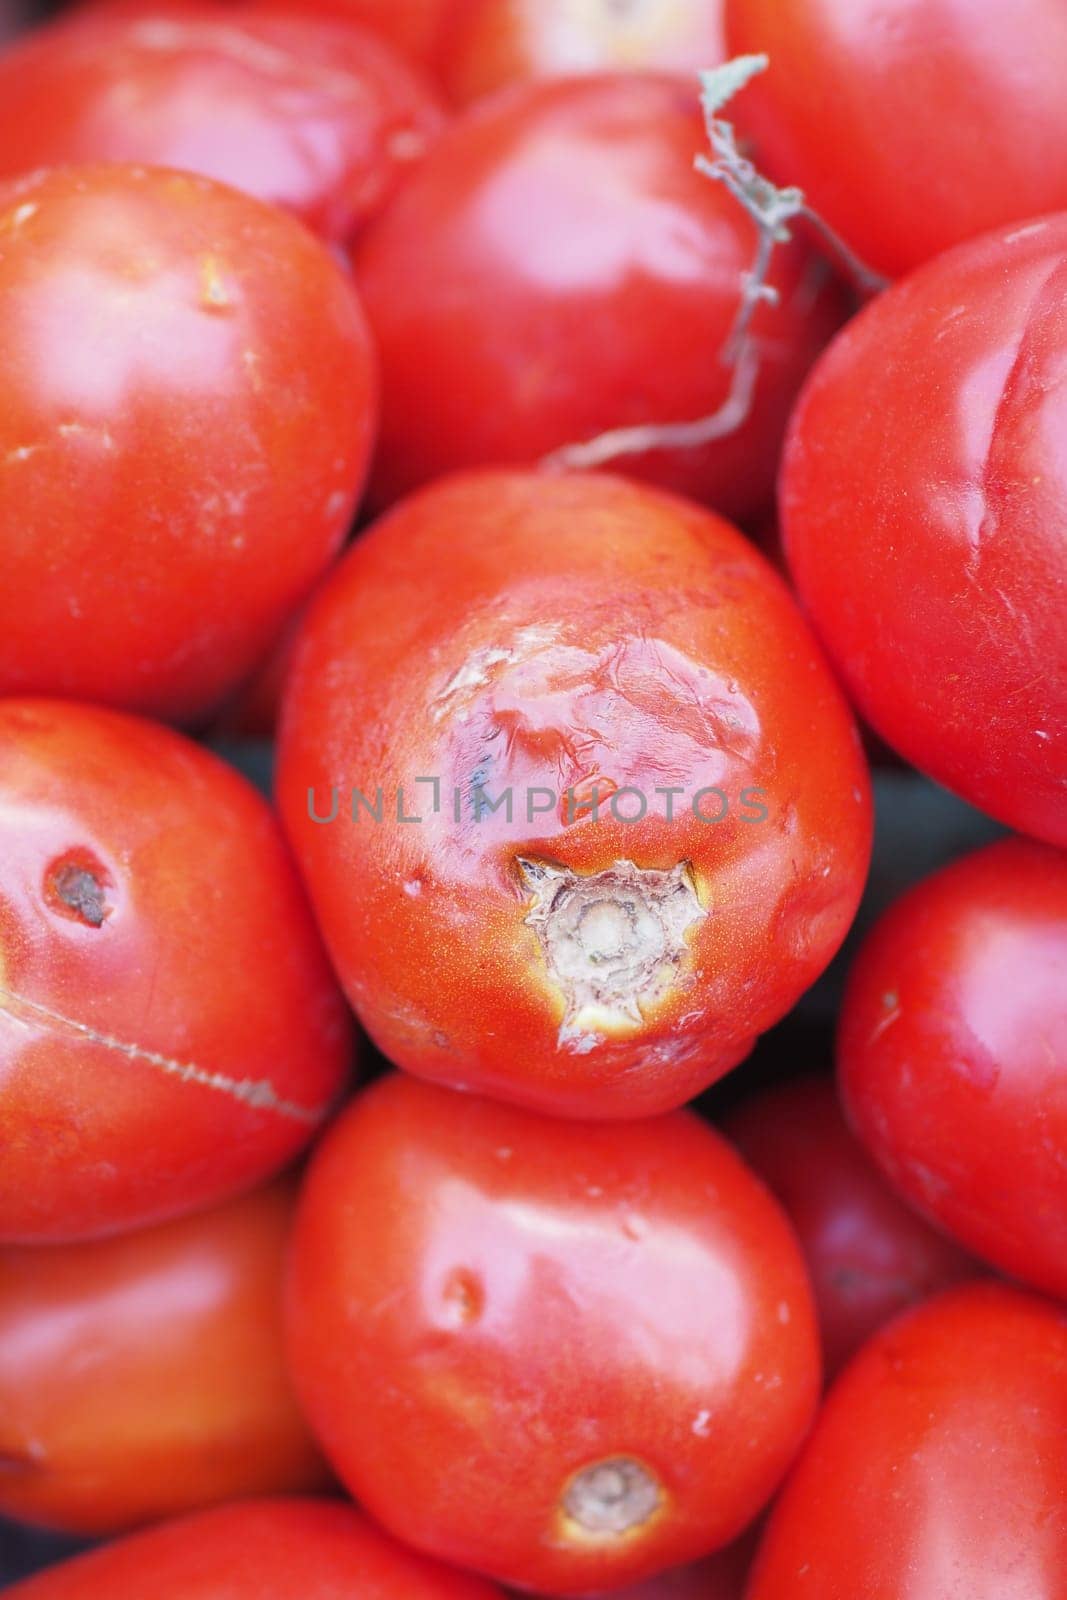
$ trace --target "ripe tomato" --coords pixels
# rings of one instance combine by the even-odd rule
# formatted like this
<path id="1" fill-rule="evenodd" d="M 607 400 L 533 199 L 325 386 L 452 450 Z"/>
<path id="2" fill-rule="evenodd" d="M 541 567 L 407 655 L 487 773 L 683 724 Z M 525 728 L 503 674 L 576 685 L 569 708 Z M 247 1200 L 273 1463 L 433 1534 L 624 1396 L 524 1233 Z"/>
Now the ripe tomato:
<path id="1" fill-rule="evenodd" d="M 986 237 L 933 262 L 870 305 L 843 331 L 816 368 L 795 415 L 783 467 L 782 506 L 786 552 L 803 599 L 859 707 L 882 736 L 910 761 L 1004 823 L 1067 846 L 1067 589 L 1067 387 L 1060 381 L 1067 357 L 1067 220 L 1066 216 Z"/>
<path id="2" fill-rule="evenodd" d="M 90 1237 L 159 1220 L 222 1200 L 277 1171 L 305 1145 L 337 1099 L 349 1055 L 348 1021 L 294 871 L 269 808 L 246 782 L 212 755 L 166 729 L 109 711 L 55 702 L 0 701 L 0 1240 L 27 1243 Z"/>
<path id="3" fill-rule="evenodd" d="M 795 1472 L 773 1512 L 749 1588 L 748 1600 L 966 1600 L 988 1596 L 1003 1600 L 1063 1600 L 1067 1593 L 1067 1385 L 1067 1316 L 1061 1309 L 1002 1285 L 984 1284 L 959 1288 L 901 1317 L 873 1339 L 836 1384 Z"/>
<path id="4" fill-rule="evenodd" d="M 210 5 L 168 3 L 127 14 L 89 13 L 36 32 L 0 59 L 0 174 L 9 175 L 41 166 L 80 161 L 136 161 L 199 172 L 290 210 L 325 238 L 343 243 L 378 209 L 443 126 L 444 117 L 428 87 L 372 33 L 297 15 L 273 15 L 252 9 L 226 16 Z"/>
<path id="5" fill-rule="evenodd" d="M 729 53 L 767 52 L 771 69 L 737 100 L 736 121 L 757 143 L 760 163 L 783 184 L 799 184 L 817 209 L 871 266 L 894 277 L 985 230 L 1067 207 L 1067 8 L 1056 0 L 793 0 L 725 0 Z"/>
<path id="6" fill-rule="evenodd" d="M 894 1185 L 910 1200 L 985 1260 L 1062 1298 L 1067 1292 L 1067 856 L 1015 838 L 994 844 L 935 874 L 900 900 L 870 935 L 851 976 L 841 1019 L 839 1054 L 843 1092 L 857 1130 Z"/>
<path id="7" fill-rule="evenodd" d="M 899 1200 L 882 1179 L 846 1126 L 831 1079 L 810 1075 L 757 1094 L 724 1120 L 724 1131 L 780 1201 L 798 1233 L 812 1279 L 828 1376 L 834 1376 L 867 1338 L 900 1311 L 979 1271 L 977 1264 Z"/>
<path id="8" fill-rule="evenodd" d="M 784 586 L 743 536 L 701 508 L 617 478 L 491 473 L 462 476 L 417 495 L 359 540 L 312 605 L 288 681 L 279 758 L 279 799 L 341 980 L 368 1030 L 389 1059 L 419 1075 L 565 1115 L 627 1118 L 674 1108 L 738 1062 L 823 970 L 846 933 L 862 890 L 870 849 L 869 783 L 854 725 Z"/>
<path id="9" fill-rule="evenodd" d="M 725 60 L 722 0 L 594 0 L 471 0 L 447 39 L 442 77 L 453 101 L 464 105 L 506 84 L 539 77 L 634 68 L 660 68 L 697 73 Z"/>
<path id="10" fill-rule="evenodd" d="M 755 1528 L 729 1547 L 683 1567 L 669 1569 L 628 1587 L 611 1591 L 612 1600 L 742 1600 L 745 1578 L 752 1562 L 756 1546 Z"/>
<path id="11" fill-rule="evenodd" d="M 141 168 L 101 166 L 51 170 L 0 186 L 0 336 L 5 356 L 0 415 L 0 692 L 65 693 L 184 720 L 202 716 L 245 678 L 339 547 L 349 526 L 369 455 L 376 403 L 369 337 L 354 293 L 327 250 L 294 221 L 274 209 L 201 178 Z"/>
<path id="12" fill-rule="evenodd" d="M 470 0 L 298 0 L 301 10 L 316 18 L 324 17 L 344 19 L 373 30 L 387 40 L 403 55 L 430 69 L 435 67 L 452 31 Z M 290 6 L 294 0 L 284 0 Z"/>
<path id="13" fill-rule="evenodd" d="M 440 140 L 386 213 L 366 231 L 356 255 L 357 278 L 384 362 L 384 422 L 374 493 L 381 504 L 453 467 L 528 464 L 623 427 L 689 422 L 719 411 L 731 388 L 731 374 L 720 358 L 739 308 L 744 276 L 752 267 L 756 231 L 729 193 L 694 170 L 694 157 L 708 146 L 694 81 L 663 75 L 621 74 L 524 85 L 469 112 Z M 783 426 L 801 379 L 838 319 L 837 295 L 798 243 L 781 251 L 771 277 L 782 303 L 758 309 L 753 327 L 761 352 L 760 374 L 748 419 L 726 436 L 687 449 L 629 449 L 610 464 L 705 500 L 728 515 L 754 515 L 771 496 Z"/>
<path id="14" fill-rule="evenodd" d="M 252 1494 L 314 1490 L 329 1480 L 296 1406 L 283 1361 L 280 1319 L 281 1267 L 296 1187 L 287 1181 L 190 1218 L 100 1242 L 45 1248 L 5 1247 L 0 1256 L 0 1512 L 75 1533 L 106 1534 L 220 1501 Z"/>
<path id="15" fill-rule="evenodd" d="M 363 1600 L 501 1600 L 492 1586 L 419 1557 L 385 1535 L 351 1507 L 308 1500 L 267 1500 L 229 1504 L 140 1533 L 66 1562 L 6 1591 L 10 1600 L 117 1600 L 117 1596 L 152 1596 L 154 1600 L 304 1600 L 337 1600 L 358 1595 Z"/>
<path id="16" fill-rule="evenodd" d="M 549 1594 L 610 1590 L 724 1545 L 738 1534 L 769 1498 L 811 1421 L 819 1383 L 817 1338 L 808 1283 L 796 1241 L 777 1206 L 728 1145 L 688 1112 L 622 1127 L 554 1121 L 394 1075 L 366 1090 L 337 1122 L 313 1162 L 298 1211 L 288 1298 L 291 1365 L 309 1417 L 346 1485 L 385 1526 L 431 1554 Z"/>

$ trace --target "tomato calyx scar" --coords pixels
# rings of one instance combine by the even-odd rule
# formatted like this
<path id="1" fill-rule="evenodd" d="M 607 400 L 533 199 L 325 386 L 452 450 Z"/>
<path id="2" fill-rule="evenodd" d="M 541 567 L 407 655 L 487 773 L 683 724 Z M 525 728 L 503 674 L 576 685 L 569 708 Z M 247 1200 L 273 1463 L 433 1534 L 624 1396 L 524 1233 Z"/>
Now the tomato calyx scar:
<path id="1" fill-rule="evenodd" d="M 550 862 L 519 858 L 518 866 L 533 901 L 524 921 L 538 936 L 550 980 L 564 998 L 565 1012 L 559 1035 L 559 1046 L 587 1050 L 594 1047 L 598 1035 L 626 1035 L 643 1027 L 647 1011 L 661 1002 L 678 982 L 679 970 L 689 951 L 687 934 L 708 916 L 697 895 L 689 862 L 665 870 L 643 869 L 624 859 L 599 873 L 582 875 Z"/>
<path id="2" fill-rule="evenodd" d="M 594 1463 L 575 1474 L 566 1485 L 560 1502 L 561 1520 L 570 1537 L 579 1540 L 613 1541 L 635 1532 L 644 1526 L 661 1510 L 664 1498 L 661 1485 L 650 1469 L 631 1457 L 620 1456 Z"/>

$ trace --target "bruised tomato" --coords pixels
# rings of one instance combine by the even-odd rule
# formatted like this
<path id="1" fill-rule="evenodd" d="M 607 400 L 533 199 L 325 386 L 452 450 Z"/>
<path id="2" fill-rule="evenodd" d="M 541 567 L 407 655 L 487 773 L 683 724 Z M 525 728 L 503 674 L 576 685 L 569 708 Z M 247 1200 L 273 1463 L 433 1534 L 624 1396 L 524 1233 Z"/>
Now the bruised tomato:
<path id="1" fill-rule="evenodd" d="M 152 5 L 147 2 L 133 12 L 90 12 L 37 31 L 0 59 L 0 173 L 10 175 L 42 166 L 79 161 L 135 161 L 196 171 L 292 211 L 324 238 L 344 244 L 388 196 L 442 128 L 444 119 L 431 90 L 373 34 L 348 26 L 250 8 L 224 15 L 208 4 Z"/>
<path id="2" fill-rule="evenodd" d="M 771 499 L 782 431 L 801 379 L 838 319 L 837 298 L 820 267 L 798 242 L 781 248 L 770 276 L 780 300 L 758 307 L 752 329 L 760 367 L 751 404 L 715 437 L 660 449 L 656 425 L 697 422 L 721 411 L 731 393 L 732 375 L 722 356 L 756 252 L 755 228 L 731 194 L 693 169 L 696 155 L 708 147 L 694 77 L 619 74 L 524 85 L 473 109 L 446 133 L 382 217 L 366 231 L 356 255 L 356 274 L 383 362 L 384 421 L 373 491 L 380 505 L 450 469 L 487 465 L 531 465 L 561 452 L 572 465 L 609 465 L 703 499 L 728 515 L 754 515 Z M 605 432 L 641 429 L 601 457 Z"/>
<path id="3" fill-rule="evenodd" d="M 347 1487 L 387 1528 L 434 1555 L 546 1594 L 610 1590 L 724 1546 L 767 1502 L 811 1421 L 819 1383 L 817 1339 L 808 1282 L 796 1241 L 776 1204 L 726 1143 L 690 1113 L 619 1126 L 559 1122 L 394 1075 L 362 1093 L 329 1133 L 310 1170 L 298 1212 L 288 1299 L 290 1356 L 307 1414 Z"/>
<path id="4" fill-rule="evenodd" d="M 870 1335 L 899 1312 L 958 1281 L 979 1274 L 978 1265 L 902 1202 L 876 1169 L 845 1124 L 830 1078 L 807 1076 L 757 1094 L 724 1120 L 724 1131 L 781 1202 L 796 1229 L 813 1280 L 827 1373 L 832 1377 Z"/>
<path id="5" fill-rule="evenodd" d="M 455 103 L 467 103 L 507 84 L 538 77 L 633 68 L 700 72 L 724 61 L 723 0 L 618 0 L 470 0 L 446 39 L 443 69 L 444 82 Z"/>
<path id="6" fill-rule="evenodd" d="M 462 476 L 414 496 L 359 541 L 315 600 L 297 647 L 284 709 L 279 772 L 280 803 L 341 980 L 365 1025 L 388 1058 L 419 1075 L 564 1115 L 638 1117 L 677 1106 L 738 1062 L 823 970 L 847 931 L 863 887 L 870 847 L 869 783 L 854 725 L 784 585 L 741 534 L 697 506 L 617 478 L 555 477 L 495 472 Z"/>
<path id="7" fill-rule="evenodd" d="M 277 1171 L 307 1143 L 339 1095 L 350 1052 L 348 1020 L 294 870 L 271 812 L 251 786 L 208 752 L 162 727 L 106 710 L 56 702 L 0 701 L 0 1241 L 28 1243 L 86 1238 L 158 1221 L 222 1200 Z"/>
<path id="8" fill-rule="evenodd" d="M 281 1271 L 295 1187 L 288 1181 L 187 1219 L 103 1241 L 63 1246 L 0 1248 L 0 1508 L 6 1515 L 77 1533 L 106 1534 L 212 1503 L 251 1494 L 313 1490 L 329 1479 L 298 1411 L 285 1369 L 281 1336 Z"/>
<path id="9" fill-rule="evenodd" d="M 905 1315 L 873 1339 L 838 1381 L 771 1519 L 746 1596 L 757 1600 L 970 1600 L 978 1596 L 1009 1600 L 1063 1600 L 1067 1593 L 1067 1385 L 1067 1316 L 1061 1308 L 998 1284 L 961 1287 Z"/>
<path id="10" fill-rule="evenodd" d="M 851 975 L 841 1016 L 839 1052 L 843 1092 L 857 1130 L 894 1185 L 912 1202 L 986 1261 L 1061 1298 L 1067 1298 L 1067 855 L 1013 838 L 966 857 L 921 883 L 893 907 L 868 938 Z"/>
<path id="11" fill-rule="evenodd" d="M 339 548 L 350 523 L 367 465 L 377 407 L 368 331 L 351 285 L 326 249 L 292 218 L 202 177 L 117 165 L 54 169 L 0 185 L 0 340 L 4 361 L 0 419 L 0 693 L 68 694 L 185 721 L 202 717 L 245 679 Z"/>
<path id="12" fill-rule="evenodd" d="M 1067 388 L 1067 215 L 988 236 L 934 261 L 875 301 L 844 329 L 815 369 L 794 417 L 781 476 L 785 551 L 804 603 L 860 709 L 883 738 L 905 758 L 998 820 L 1053 843 L 1067 845 Z"/>
<path id="13" fill-rule="evenodd" d="M 873 268 L 895 276 L 988 229 L 1067 207 L 1067 9 L 1059 0 L 810 0 L 726 0 L 727 40 L 731 54 L 767 53 L 771 68 L 737 100 L 736 120 L 756 143 L 758 160 L 781 184 L 799 184 L 810 202 Z"/>
<path id="14" fill-rule="evenodd" d="M 154 1600 L 314 1600 L 339 1600 L 357 1596 L 364 1600 L 502 1600 L 490 1585 L 417 1556 L 372 1526 L 367 1519 L 350 1507 L 307 1500 L 270 1499 L 232 1504 L 169 1523 L 83 1555 L 8 1589 L 9 1600 L 117 1600 L 117 1596 L 151 1595 Z"/>

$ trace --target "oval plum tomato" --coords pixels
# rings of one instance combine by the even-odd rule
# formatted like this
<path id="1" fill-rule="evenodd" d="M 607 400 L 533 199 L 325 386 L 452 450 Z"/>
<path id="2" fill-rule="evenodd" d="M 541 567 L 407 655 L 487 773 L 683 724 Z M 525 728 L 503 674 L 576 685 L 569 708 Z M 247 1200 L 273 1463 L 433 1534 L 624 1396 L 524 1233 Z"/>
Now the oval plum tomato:
<path id="1" fill-rule="evenodd" d="M 976 1263 L 906 1206 L 882 1178 L 845 1124 L 831 1078 L 811 1075 L 771 1088 L 749 1099 L 723 1121 L 723 1130 L 783 1205 L 798 1235 L 813 1282 L 827 1375 L 833 1377 L 866 1339 L 897 1313 L 980 1270 Z"/>
<path id="2" fill-rule="evenodd" d="M 178 1520 L 81 1555 L 7 1590 L 9 1600 L 118 1600 L 119 1596 L 151 1595 L 154 1600 L 295 1600 L 335 1600 L 358 1596 L 363 1600 L 503 1600 L 490 1585 L 416 1555 L 384 1534 L 351 1507 L 311 1500 L 265 1500 L 230 1504 Z"/>
<path id="3" fill-rule="evenodd" d="M 838 337 L 812 375 L 793 420 L 781 478 L 785 551 L 801 595 L 858 706 L 884 739 L 911 762 L 1000 821 L 1054 843 L 1067 844 L 1067 386 L 1067 222 L 1066 216 L 984 238 L 935 261 L 869 305 Z"/>
<path id="4" fill-rule="evenodd" d="M 443 126 L 444 117 L 428 87 L 372 33 L 297 15 L 274 15 L 249 9 L 225 17 L 208 5 L 168 4 L 130 14 L 87 13 L 36 32 L 0 59 L 0 173 L 7 175 L 68 161 L 136 161 L 202 173 L 292 211 L 323 237 L 343 244 L 378 209 Z"/>
<path id="5" fill-rule="evenodd" d="M 696 72 L 719 65 L 725 58 L 722 0 L 577 0 L 471 0 L 447 41 L 442 78 L 453 102 L 463 105 L 507 84 L 539 77 L 633 68 L 654 68 Z"/>
<path id="6" fill-rule="evenodd" d="M 99 1242 L 42 1248 L 6 1247 L 0 1251 L 0 1506 L 5 1515 L 77 1533 L 106 1534 L 227 1499 L 262 1493 L 311 1491 L 329 1479 L 299 1412 L 285 1370 L 281 1334 L 281 1271 L 296 1186 L 286 1182 L 180 1221 Z"/>
<path id="7" fill-rule="evenodd" d="M 220 1201 L 276 1172 L 307 1143 L 338 1097 L 351 1050 L 348 1020 L 284 842 L 268 807 L 248 783 L 211 754 L 167 729 L 110 711 L 56 702 L 0 702 L 0 1240 L 19 1243 L 73 1240 L 147 1224 Z"/>
<path id="8" fill-rule="evenodd" d="M 843 1093 L 857 1131 L 895 1186 L 911 1201 L 980 1256 L 1016 1276 L 1064 1299 L 1067 1288 L 1067 856 L 1025 840 L 1002 841 L 945 868 L 904 896 L 871 933 L 851 973 L 840 1023 L 839 1056 Z"/>
<path id="9" fill-rule="evenodd" d="M 991 228 L 1067 207 L 1067 8 L 1055 0 L 794 0 L 726 0 L 727 43 L 731 54 L 767 53 L 771 68 L 737 100 L 736 122 L 755 141 L 760 164 L 782 184 L 799 184 L 812 204 L 872 268 L 894 277 Z"/>
<path id="10" fill-rule="evenodd" d="M 772 1513 L 746 1600 L 893 1600 L 969 1600 L 980 1595 L 1003 1600 L 1063 1600 L 1067 1593 L 1067 1385 L 1067 1316 L 1062 1309 L 1008 1287 L 990 1283 L 959 1288 L 900 1317 L 871 1341 L 834 1386 L 805 1452 Z"/>
<path id="11" fill-rule="evenodd" d="M 579 448 L 616 429 L 691 422 L 720 411 L 731 390 L 731 372 L 720 358 L 736 317 L 755 249 L 754 225 L 727 191 L 694 170 L 694 157 L 708 146 L 694 78 L 623 74 L 521 85 L 468 112 L 440 140 L 384 215 L 365 232 L 355 258 L 357 278 L 383 359 L 384 430 L 372 491 L 380 505 L 452 468 L 486 465 L 533 465 L 564 450 L 564 464 L 596 464 L 596 454 Z M 609 464 L 740 516 L 758 513 L 771 496 L 784 423 L 802 377 L 838 319 L 837 294 L 804 248 L 794 243 L 777 256 L 771 278 L 781 303 L 759 307 L 753 326 L 761 361 L 749 416 L 726 435 L 682 449 L 657 449 L 646 430 Z"/>
<path id="12" fill-rule="evenodd" d="M 202 177 L 116 165 L 56 169 L 0 185 L 0 342 L 5 356 L 0 411 L 0 693 L 64 693 L 187 721 L 204 715 L 245 679 L 341 544 L 350 523 L 368 460 L 376 409 L 373 363 L 366 325 L 351 286 L 326 249 L 292 218 Z"/>
<path id="13" fill-rule="evenodd" d="M 307 1415 L 347 1487 L 388 1528 L 435 1556 L 547 1594 L 601 1592 L 697 1557 L 731 1541 L 764 1506 L 805 1435 L 818 1396 L 819 1362 L 813 1307 L 800 1251 L 779 1208 L 723 1139 L 689 1113 L 619 1126 L 559 1122 L 393 1074 L 361 1094 L 334 1127 L 311 1166 L 298 1210 L 288 1295 L 289 1352 Z"/>
<path id="14" fill-rule="evenodd" d="M 855 727 L 784 585 L 742 535 L 701 508 L 615 477 L 482 473 L 453 479 L 417 495 L 364 535 L 316 597 L 296 649 L 282 715 L 279 800 L 340 978 L 366 1027 L 388 1058 L 418 1075 L 565 1115 L 626 1119 L 677 1107 L 738 1062 L 825 968 L 852 921 L 869 862 L 869 784 Z"/>

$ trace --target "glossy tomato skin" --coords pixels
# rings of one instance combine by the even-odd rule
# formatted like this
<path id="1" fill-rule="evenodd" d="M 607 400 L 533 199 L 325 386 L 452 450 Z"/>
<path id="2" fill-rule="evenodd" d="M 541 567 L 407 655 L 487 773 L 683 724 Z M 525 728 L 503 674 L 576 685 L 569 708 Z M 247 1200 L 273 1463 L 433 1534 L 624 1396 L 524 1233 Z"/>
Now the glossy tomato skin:
<path id="1" fill-rule="evenodd" d="M 282 1263 L 296 1187 L 287 1180 L 193 1217 L 103 1241 L 45 1248 L 0 1248 L 0 1510 L 9 1517 L 97 1537 L 246 1495 L 311 1491 L 328 1484 L 328 1474 L 299 1412 L 285 1368 L 281 1335 Z"/>
<path id="2" fill-rule="evenodd" d="M 355 23 L 377 33 L 404 56 L 432 72 L 438 67 L 452 30 L 457 24 L 470 0 L 300 0 L 301 8 L 314 18 L 331 18 Z M 284 5 L 291 5 L 293 0 L 284 0 Z"/>
<path id="3" fill-rule="evenodd" d="M 134 161 L 197 172 L 289 210 L 325 239 L 345 244 L 389 196 L 443 126 L 444 116 L 431 89 L 375 35 L 348 25 L 248 8 L 227 15 L 207 4 L 164 2 L 128 13 L 90 12 L 39 30 L 0 59 L 0 94 L 6 109 L 0 132 L 0 174 L 6 176 L 63 162 Z"/>
<path id="4" fill-rule="evenodd" d="M 383 360 L 383 433 L 371 492 L 380 505 L 449 470 L 482 465 L 525 466 L 618 428 L 694 421 L 717 411 L 727 398 L 732 377 L 720 358 L 738 311 L 743 276 L 752 266 L 756 238 L 750 221 L 726 191 L 694 170 L 694 157 L 708 146 L 693 78 L 653 74 L 608 75 L 520 85 L 468 112 L 441 139 L 384 216 L 365 233 L 355 258 L 357 279 Z M 686 450 L 633 452 L 614 459 L 611 467 L 702 499 L 729 516 L 756 514 L 770 498 L 784 423 L 801 379 L 839 318 L 836 294 L 800 244 L 782 251 L 773 275 L 782 303 L 760 309 L 754 326 L 764 351 L 750 418 L 726 437 Z"/>
<path id="5" fill-rule="evenodd" d="M 203 716 L 246 677 L 342 543 L 369 459 L 376 406 L 375 378 L 367 328 L 351 285 L 323 245 L 281 212 L 207 180 L 166 171 L 116 166 L 58 168 L 0 185 L 0 318 L 6 367 L 0 399 L 0 692 L 66 694 L 189 722 Z"/>
<path id="6" fill-rule="evenodd" d="M 899 1199 L 847 1127 L 830 1077 L 809 1075 L 752 1096 L 724 1120 L 723 1130 L 783 1205 L 796 1231 L 807 1262 L 816 1299 L 827 1376 L 832 1378 L 872 1334 L 903 1310 L 964 1279 L 979 1275 L 979 1265 Z"/>
<path id="7" fill-rule="evenodd" d="M 306 1411 L 341 1478 L 372 1515 L 417 1546 L 444 1559 L 547 1594 L 592 1593 L 621 1586 L 726 1544 L 760 1511 L 803 1438 L 820 1382 L 811 1294 L 797 1246 L 782 1213 L 728 1145 L 689 1113 L 616 1127 L 554 1121 L 395 1075 L 367 1089 L 335 1125 L 313 1163 L 298 1212 L 288 1296 L 290 1357 Z"/>
<path id="8" fill-rule="evenodd" d="M 456 27 L 449 31 L 442 75 L 452 101 L 465 105 L 507 84 L 541 77 L 629 69 L 658 69 L 697 73 L 725 60 L 723 0 L 652 0 L 636 7 L 619 5 L 616 0 L 471 0 Z"/>
<path id="9" fill-rule="evenodd" d="M 871 1600 L 968 1600 L 977 1595 L 1025 1596 L 1027 1600 L 1062 1600 L 1067 1593 L 1067 1458 L 1063 1447 L 1067 1420 L 1067 1318 L 1061 1308 L 1005 1286 L 986 1284 L 958 1288 L 900 1317 L 871 1341 L 836 1383 L 802 1457 L 771 1516 L 745 1600 L 841 1600 L 859 1596 Z"/>
<path id="10" fill-rule="evenodd" d="M 177 1520 L 79 1556 L 7 1590 L 11 1600 L 115 1600 L 118 1595 L 150 1594 L 157 1600 L 294 1600 L 349 1600 L 500 1600 L 499 1593 L 486 1583 L 422 1558 L 385 1535 L 354 1509 L 346 1505 L 294 1498 L 255 1500 L 231 1504 Z"/>
<path id="11" fill-rule="evenodd" d="M 1060 380 L 1067 351 L 1067 215 L 988 236 L 930 264 L 870 305 L 839 336 L 816 367 L 795 414 L 784 460 L 781 492 L 784 547 L 802 598 L 858 706 L 880 735 L 904 757 L 997 819 L 1053 843 L 1067 844 L 1067 555 L 1062 534 L 1067 510 L 1067 391 Z"/>
<path id="12" fill-rule="evenodd" d="M 1067 856 L 1027 841 L 1011 838 L 967 857 L 923 882 L 896 904 L 871 933 L 850 977 L 840 1023 L 839 1057 L 842 1089 L 856 1129 L 891 1181 L 910 1201 L 993 1265 L 1063 1299 L 1067 1293 Z"/>
<path id="13" fill-rule="evenodd" d="M 75 1240 L 148 1224 L 223 1200 L 276 1172 L 307 1143 L 340 1094 L 351 1050 L 348 1020 L 296 874 L 271 811 L 249 784 L 208 752 L 162 727 L 106 710 L 55 701 L 0 702 L 0 1240 L 17 1243 Z"/>
<path id="14" fill-rule="evenodd" d="M 957 244 L 996 227 L 1067 208 L 1067 106 L 1062 89 L 1067 67 L 1067 14 L 1059 0 L 969 0 L 965 6 L 954 0 L 725 0 L 729 54 L 765 52 L 771 68 L 739 97 L 733 112 L 741 129 L 755 141 L 760 166 L 783 184 L 799 184 L 809 201 L 874 269 L 895 278 Z"/>
<path id="15" fill-rule="evenodd" d="M 740 534 L 699 507 L 617 478 L 494 473 L 463 475 L 417 495 L 363 536 L 315 600 L 295 653 L 283 714 L 278 773 L 279 802 L 343 985 L 367 1029 L 389 1059 L 418 1075 L 567 1116 L 642 1117 L 680 1105 L 747 1054 L 757 1034 L 783 1015 L 826 965 L 847 930 L 862 890 L 870 849 L 869 783 L 855 728 L 783 584 Z"/>

